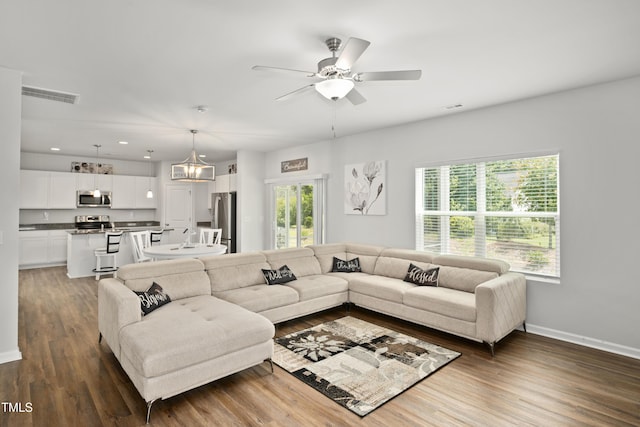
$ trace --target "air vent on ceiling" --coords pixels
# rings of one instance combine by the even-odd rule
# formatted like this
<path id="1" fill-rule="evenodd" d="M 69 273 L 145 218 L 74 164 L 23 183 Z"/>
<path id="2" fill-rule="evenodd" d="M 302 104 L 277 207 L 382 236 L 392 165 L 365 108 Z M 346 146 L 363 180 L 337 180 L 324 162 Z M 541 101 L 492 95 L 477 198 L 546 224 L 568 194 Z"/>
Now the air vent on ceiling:
<path id="1" fill-rule="evenodd" d="M 34 97 L 54 101 L 67 103 L 72 104 L 78 104 L 79 95 L 70 93 L 41 88 L 30 86 L 26 86 L 22 85 L 22 95 Z"/>

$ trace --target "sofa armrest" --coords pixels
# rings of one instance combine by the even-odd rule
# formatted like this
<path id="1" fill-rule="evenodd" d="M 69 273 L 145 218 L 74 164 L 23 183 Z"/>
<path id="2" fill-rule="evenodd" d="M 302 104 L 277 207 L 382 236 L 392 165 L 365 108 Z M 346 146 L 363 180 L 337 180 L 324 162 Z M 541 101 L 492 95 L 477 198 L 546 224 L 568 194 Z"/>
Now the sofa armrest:
<path id="1" fill-rule="evenodd" d="M 477 317 L 477 338 L 488 343 L 495 343 L 525 321 L 526 317 L 526 280 L 524 274 L 510 272 L 478 285 L 475 290 Z"/>
<path id="2" fill-rule="evenodd" d="M 122 328 L 133 323 L 139 322 L 142 318 L 141 314 L 140 301 L 136 294 L 117 279 L 109 278 L 100 280 L 98 287 L 98 324 L 99 332 L 106 341 L 116 357 L 120 360 L 120 351 L 119 334 Z"/>

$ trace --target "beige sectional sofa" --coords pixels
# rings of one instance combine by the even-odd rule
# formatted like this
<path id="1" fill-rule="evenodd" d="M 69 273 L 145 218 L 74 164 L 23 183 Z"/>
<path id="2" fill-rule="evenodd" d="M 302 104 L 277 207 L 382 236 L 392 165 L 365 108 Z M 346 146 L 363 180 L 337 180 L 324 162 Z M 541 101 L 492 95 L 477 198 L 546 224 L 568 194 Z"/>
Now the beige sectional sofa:
<path id="1" fill-rule="evenodd" d="M 128 265 L 121 267 L 117 279 L 104 279 L 99 282 L 99 330 L 148 405 L 147 418 L 154 400 L 171 396 L 271 359 L 273 348 L 274 324 L 348 303 L 488 344 L 493 356 L 495 343 L 526 321 L 526 282 L 523 275 L 509 271 L 509 265 L 499 260 L 434 254 L 418 251 L 348 243 L 339 243 L 287 249 Z M 142 317 L 138 297 L 133 291 L 145 291 L 154 282 L 160 284 L 173 301 Z M 410 264 L 426 269 L 439 267 L 438 286 L 419 286 L 403 281 Z M 266 285 L 262 270 L 276 270 L 286 264 L 297 279 L 284 284 Z M 362 272 L 332 272 L 334 257 L 347 261 L 357 258 Z"/>

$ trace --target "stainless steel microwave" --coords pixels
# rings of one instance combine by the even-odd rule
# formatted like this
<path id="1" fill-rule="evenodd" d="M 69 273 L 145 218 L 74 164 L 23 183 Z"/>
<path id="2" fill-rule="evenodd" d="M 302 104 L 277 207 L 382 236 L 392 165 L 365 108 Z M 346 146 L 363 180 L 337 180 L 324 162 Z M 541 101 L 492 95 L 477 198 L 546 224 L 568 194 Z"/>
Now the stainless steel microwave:
<path id="1" fill-rule="evenodd" d="M 99 196 L 95 196 L 93 191 L 77 191 L 77 207 L 100 207 L 111 208 L 111 192 L 101 192 Z"/>

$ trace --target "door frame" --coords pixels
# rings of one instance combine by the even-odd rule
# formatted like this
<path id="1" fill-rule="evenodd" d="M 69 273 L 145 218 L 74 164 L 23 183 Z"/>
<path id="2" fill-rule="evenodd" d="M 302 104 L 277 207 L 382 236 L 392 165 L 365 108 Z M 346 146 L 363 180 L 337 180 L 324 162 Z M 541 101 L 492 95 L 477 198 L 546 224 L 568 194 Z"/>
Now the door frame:
<path id="1" fill-rule="evenodd" d="M 269 248 L 276 249 L 276 234 L 277 228 L 275 207 L 276 209 L 276 196 L 275 191 L 277 186 L 293 186 L 312 185 L 314 189 L 314 204 L 313 208 L 314 228 L 314 239 L 313 244 L 322 244 L 325 240 L 325 216 L 326 197 L 325 193 L 327 176 L 323 174 L 315 175 L 300 176 L 289 178 L 284 178 L 265 180 L 267 193 L 269 196 L 268 201 L 269 237 Z M 301 224 L 300 211 L 298 208 L 296 222 L 297 224 Z M 301 244 L 300 233 L 298 230 L 297 241 L 298 248 Z M 300 203 L 301 194 L 298 190 L 298 203 Z"/>

